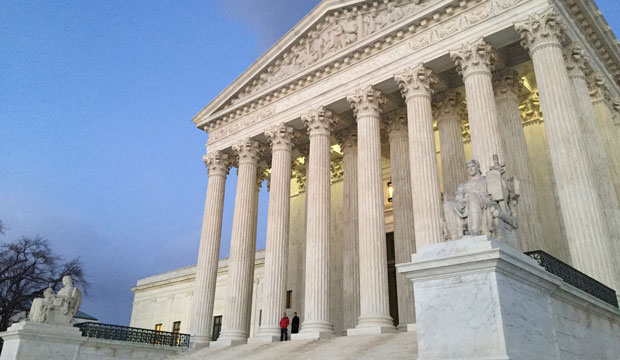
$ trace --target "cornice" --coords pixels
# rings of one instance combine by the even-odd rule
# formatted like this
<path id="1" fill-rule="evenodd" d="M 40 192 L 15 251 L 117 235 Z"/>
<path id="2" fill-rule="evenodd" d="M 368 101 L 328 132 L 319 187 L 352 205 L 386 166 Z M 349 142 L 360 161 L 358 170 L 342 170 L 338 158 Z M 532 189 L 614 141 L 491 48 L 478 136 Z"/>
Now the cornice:
<path id="1" fill-rule="evenodd" d="M 435 28 L 429 36 L 419 43 L 414 50 L 430 45 L 434 40 L 439 40 L 510 8 L 529 0 L 492 0 L 488 1 L 470 0 L 427 0 L 419 3 L 429 5 L 414 14 L 406 16 L 377 33 L 351 45 L 344 50 L 336 53 L 304 69 L 299 74 L 251 96 L 224 110 L 209 106 L 193 118 L 197 126 L 209 132 L 242 116 L 252 118 L 265 118 L 270 114 L 261 115 L 256 113 L 264 108 L 268 112 L 274 112 L 269 107 L 274 101 L 287 96 L 343 69 L 351 66 L 393 45 L 400 43 L 441 23 L 446 23 L 440 28 Z M 338 8 L 334 7 L 328 8 L 322 7 L 323 14 L 312 17 L 318 21 L 327 16 L 330 11 L 342 11 L 347 6 L 360 6 L 371 2 L 348 2 Z M 240 90 L 242 77 L 247 78 L 249 69 L 240 78 L 231 84 L 225 92 L 232 94 Z M 458 22 L 448 20 L 468 10 L 469 15 Z M 270 53 L 271 50 L 256 62 L 257 65 L 269 53 L 273 62 L 280 53 Z M 307 29 L 293 32 L 300 36 L 307 34 L 311 26 L 306 23 Z M 416 2 L 398 2 L 407 6 Z M 260 71 L 255 69 L 252 76 L 258 76 Z M 288 50 L 283 45 L 281 51 Z M 320 10 L 318 6 L 313 12 Z M 249 124 L 253 123 L 250 118 Z"/>
<path id="2" fill-rule="evenodd" d="M 578 26 L 583 36 L 582 44 L 586 44 L 596 52 L 596 56 L 591 56 L 589 61 L 596 61 L 605 68 L 613 81 L 616 89 L 620 86 L 620 43 L 616 37 L 600 11 L 594 1 L 584 0 L 553 0 L 555 7 L 565 16 L 569 15 L 573 23 Z M 571 32 L 571 26 L 566 29 Z"/>

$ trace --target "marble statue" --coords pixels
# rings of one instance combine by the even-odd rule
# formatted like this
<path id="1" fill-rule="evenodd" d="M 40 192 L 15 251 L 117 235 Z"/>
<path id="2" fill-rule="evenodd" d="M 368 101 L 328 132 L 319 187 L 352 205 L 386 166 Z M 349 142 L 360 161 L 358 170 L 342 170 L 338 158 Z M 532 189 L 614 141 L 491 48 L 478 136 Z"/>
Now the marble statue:
<path id="1" fill-rule="evenodd" d="M 519 181 L 513 178 L 506 180 L 504 165 L 500 165 L 497 155 L 493 155 L 493 165 L 483 177 L 478 160 L 471 160 L 467 162 L 467 171 L 470 178 L 467 182 L 459 184 L 455 193 L 454 201 L 444 201 L 445 232 L 447 240 L 455 240 L 467 235 L 471 236 L 486 235 L 504 241 L 517 248 L 516 230 L 518 226 L 513 208 L 516 204 L 519 196 Z"/>
<path id="2" fill-rule="evenodd" d="M 81 305 L 82 297 L 81 291 L 73 285 L 72 277 L 68 276 L 64 276 L 62 280 L 64 286 L 55 294 L 50 285 L 44 292 L 43 297 L 34 299 L 28 316 L 29 320 L 35 322 L 59 325 L 71 326 L 71 320 L 78 310 Z"/>

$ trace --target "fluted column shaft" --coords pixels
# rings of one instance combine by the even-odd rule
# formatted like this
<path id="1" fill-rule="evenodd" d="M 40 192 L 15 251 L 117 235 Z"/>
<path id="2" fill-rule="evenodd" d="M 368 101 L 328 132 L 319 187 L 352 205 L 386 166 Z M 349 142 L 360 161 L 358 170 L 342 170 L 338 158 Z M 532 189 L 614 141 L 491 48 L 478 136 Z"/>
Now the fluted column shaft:
<path id="1" fill-rule="evenodd" d="M 239 157 L 238 166 L 237 184 L 233 222 L 229 261 L 227 308 L 222 320 L 222 330 L 218 342 L 225 345 L 233 345 L 246 342 L 249 335 L 251 301 L 252 293 L 254 257 L 256 244 L 255 233 L 257 192 L 257 162 L 261 152 L 261 148 L 258 142 L 247 138 L 232 147 Z"/>
<path id="2" fill-rule="evenodd" d="M 199 347 L 206 346 L 212 339 L 212 320 L 216 283 L 220 244 L 226 177 L 230 167 L 228 155 L 219 151 L 215 151 L 204 156 L 203 160 L 208 169 L 208 185 L 203 218 L 200 244 L 194 289 L 194 295 L 192 299 L 192 317 L 190 323 L 190 332 L 194 346 Z"/>
<path id="3" fill-rule="evenodd" d="M 279 338 L 280 334 L 279 321 L 285 308 L 286 294 L 287 266 L 290 208 L 291 156 L 293 134 L 293 127 L 280 123 L 265 133 L 271 142 L 272 162 L 266 244 L 264 287 L 264 297 L 262 322 L 258 336 L 265 336 L 271 340 Z"/>
<path id="4" fill-rule="evenodd" d="M 329 272 L 330 210 L 331 185 L 330 180 L 330 135 L 334 123 L 333 114 L 327 109 L 321 108 L 302 118 L 308 130 L 310 141 L 309 168 L 307 190 L 307 201 L 306 254 L 304 318 L 302 328 L 297 337 L 293 336 L 293 340 L 307 337 L 316 338 L 333 335 L 333 326 L 329 318 L 329 290 L 330 276 Z"/>
<path id="5" fill-rule="evenodd" d="M 392 201 L 393 207 L 395 261 L 397 265 L 411 261 L 411 254 L 415 253 L 414 217 L 411 184 L 411 174 L 409 156 L 409 145 L 406 121 L 406 113 L 397 112 L 389 115 L 386 126 L 388 134 L 390 147 L 390 163 L 393 192 Z M 413 283 L 402 274 L 397 273 L 396 277 L 398 308 L 398 329 L 406 330 L 408 324 L 415 324 L 415 313 Z"/>
<path id="6" fill-rule="evenodd" d="M 583 138 L 589 158 L 590 169 L 593 173 L 593 178 L 602 206 L 610 237 L 609 241 L 611 247 L 615 248 L 617 254 L 620 255 L 620 208 L 616 191 L 610 171 L 613 165 L 605 150 L 596 122 L 596 117 L 590 95 L 584 71 L 586 62 L 581 49 L 577 43 L 573 43 L 564 51 L 569 78 L 572 84 L 573 98 L 579 115 L 581 130 L 577 135 Z M 616 266 L 620 273 L 620 259 L 614 255 Z M 620 285 L 619 277 L 616 284 Z"/>
<path id="7" fill-rule="evenodd" d="M 417 67 L 409 69 L 395 77 L 402 94 L 406 98 L 411 172 L 416 171 L 411 176 L 411 183 L 413 206 L 413 211 L 415 218 L 415 246 L 418 251 L 425 246 L 444 241 L 441 220 L 441 204 L 436 153 L 431 104 L 432 85 L 436 82 L 429 69 L 422 66 Z"/>
<path id="8" fill-rule="evenodd" d="M 380 126 L 380 116 L 385 100 L 380 92 L 372 87 L 358 90 L 354 95 L 346 97 L 356 116 L 358 139 L 358 171 L 359 247 L 360 286 L 360 316 L 358 320 L 357 328 L 393 328 L 393 323 L 389 313 L 389 300 L 387 266 L 387 255 L 383 198 L 383 187 L 381 163 Z M 348 334 L 358 334 L 349 330 Z"/>
<path id="9" fill-rule="evenodd" d="M 454 200 L 454 195 L 459 184 L 466 182 L 468 179 L 465 166 L 466 160 L 464 150 L 464 146 L 461 125 L 460 115 L 464 107 L 461 94 L 457 91 L 449 90 L 436 95 L 433 104 L 435 110 L 439 136 L 440 151 L 442 172 L 444 199 L 450 200 Z"/>
<path id="10" fill-rule="evenodd" d="M 618 132 L 614 124 L 612 111 L 613 107 L 611 99 L 611 95 L 603 77 L 597 71 L 593 71 L 589 77 L 589 86 L 591 99 L 592 101 L 600 135 L 604 145 L 607 156 L 611 163 L 610 168 L 611 175 L 618 197 L 618 201 L 620 201 L 620 132 Z"/>
<path id="11" fill-rule="evenodd" d="M 514 177 L 518 179 L 521 192 L 516 210 L 518 225 L 517 233 L 521 250 L 526 251 L 539 250 L 544 240 L 540 214 L 529 158 L 523 125 L 519 107 L 519 99 L 518 95 L 522 88 L 518 74 L 513 70 L 509 68 L 496 75 L 494 83 L 495 95 L 499 118 L 500 129 L 506 152 L 505 164 L 508 178 Z"/>
<path id="12" fill-rule="evenodd" d="M 570 92 L 571 86 L 563 59 L 560 41 L 562 30 L 554 11 L 550 8 L 514 25 L 523 39 L 522 44 L 528 48 L 533 61 L 549 143 L 550 155 L 558 192 L 558 197 L 573 266 L 609 286 L 617 287 L 613 257 L 615 252 L 609 245 L 609 234 L 606 227 L 601 202 L 597 194 L 594 180 L 589 168 L 587 153 L 583 151 L 586 144 L 578 134 L 581 130 L 577 110 Z"/>
<path id="13" fill-rule="evenodd" d="M 501 163 L 506 158 L 500 132 L 497 108 L 494 99 L 492 80 L 492 74 L 494 57 L 491 46 L 481 39 L 472 43 L 466 43 L 461 48 L 449 53 L 457 65 L 457 69 L 462 75 L 466 91 L 467 107 L 471 138 L 473 158 L 479 161 L 483 172 L 487 171 L 492 164 L 493 155 L 498 154 Z"/>
<path id="14" fill-rule="evenodd" d="M 343 153 L 343 230 L 342 256 L 343 276 L 343 315 L 344 329 L 354 328 L 357 324 L 357 320 L 360 314 L 360 291 L 359 286 L 360 282 L 358 230 L 358 185 L 357 178 L 358 176 L 357 133 L 354 128 L 341 135 L 340 142 Z"/>

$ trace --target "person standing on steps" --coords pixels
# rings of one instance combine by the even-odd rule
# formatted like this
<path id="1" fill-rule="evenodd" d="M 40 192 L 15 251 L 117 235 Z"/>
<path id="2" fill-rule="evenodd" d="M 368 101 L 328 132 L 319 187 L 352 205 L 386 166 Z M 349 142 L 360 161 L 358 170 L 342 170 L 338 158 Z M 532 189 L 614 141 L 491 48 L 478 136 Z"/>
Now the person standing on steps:
<path id="1" fill-rule="evenodd" d="M 287 334 L 289 323 L 289 319 L 287 316 L 286 311 L 285 313 L 284 311 L 283 316 L 280 321 L 281 335 L 280 341 L 284 341 L 288 340 L 287 338 Z"/>
<path id="2" fill-rule="evenodd" d="M 294 317 L 292 318 L 291 327 L 291 334 L 295 334 L 298 333 L 299 327 L 299 317 L 298 317 L 296 312 L 294 312 Z"/>

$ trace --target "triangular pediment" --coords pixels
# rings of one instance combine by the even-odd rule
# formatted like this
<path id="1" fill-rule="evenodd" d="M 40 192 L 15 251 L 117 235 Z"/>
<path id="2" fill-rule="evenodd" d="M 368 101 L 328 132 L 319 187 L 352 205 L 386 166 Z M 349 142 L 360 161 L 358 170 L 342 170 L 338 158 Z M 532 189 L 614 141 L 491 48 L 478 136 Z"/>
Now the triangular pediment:
<path id="1" fill-rule="evenodd" d="M 440 0 L 347 1 L 339 0 L 324 0 L 307 15 L 252 65 L 193 118 L 195 125 L 202 125 L 215 115 L 234 109 L 243 104 L 254 101 L 285 85 L 311 75 L 312 71 L 333 59 L 349 53 L 359 44 L 367 41 L 387 31 L 391 31 L 393 27 Z"/>

